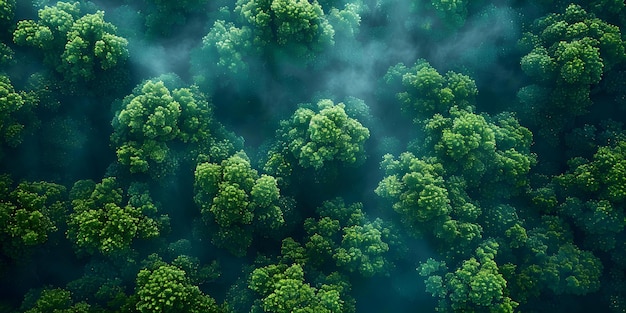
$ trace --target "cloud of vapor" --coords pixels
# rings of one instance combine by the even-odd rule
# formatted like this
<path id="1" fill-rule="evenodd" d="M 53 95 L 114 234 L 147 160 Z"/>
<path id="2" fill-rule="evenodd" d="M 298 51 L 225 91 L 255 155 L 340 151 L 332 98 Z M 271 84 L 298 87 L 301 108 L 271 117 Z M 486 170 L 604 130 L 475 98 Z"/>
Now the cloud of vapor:
<path id="1" fill-rule="evenodd" d="M 518 15 L 511 7 L 497 7 L 490 4 L 480 13 L 473 16 L 457 34 L 438 44 L 429 52 L 427 59 L 432 65 L 441 70 L 446 70 L 460 66 L 473 70 L 480 71 L 494 65 L 498 57 L 508 52 L 506 47 L 514 46 L 520 34 Z"/>

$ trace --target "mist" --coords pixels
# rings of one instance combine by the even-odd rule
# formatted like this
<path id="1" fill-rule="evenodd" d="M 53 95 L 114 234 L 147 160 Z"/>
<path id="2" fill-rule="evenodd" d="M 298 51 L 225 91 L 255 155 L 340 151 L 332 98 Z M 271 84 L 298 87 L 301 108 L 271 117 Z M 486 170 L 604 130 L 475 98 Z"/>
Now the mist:
<path id="1" fill-rule="evenodd" d="M 492 309 L 504 312 L 587 312 L 590 308 L 619 313 L 626 298 L 620 249 L 624 248 L 623 216 L 623 194 L 617 192 L 623 167 L 624 117 L 606 112 L 626 111 L 618 90 L 626 69 L 626 61 L 603 50 L 608 43 L 585 32 L 585 40 L 554 32 L 554 44 L 537 20 L 549 14 L 554 21 L 574 19 L 558 1 L 317 0 L 285 1 L 222 0 L 156 1 L 139 0 L 58 2 L 17 0 L 15 7 L 0 10 L 0 278 L 0 312 L 84 309 L 88 312 L 150 312 L 159 299 L 161 285 L 180 286 L 185 299 L 172 296 L 170 312 L 282 312 L 298 310 L 338 312 L 485 312 Z M 602 80 L 587 85 L 569 76 L 559 45 L 585 43 L 597 50 Z M 579 16 L 598 25 L 623 46 L 626 9 L 616 6 L 617 13 L 580 2 Z M 547 73 L 538 79 L 520 65 L 528 52 L 519 47 L 531 34 L 536 51 L 546 51 L 524 67 Z M 283 299 L 282 287 L 302 291 L 292 299 Z M 594 59 L 581 52 L 573 55 L 587 67 Z M 556 100 L 569 95 L 573 114 Z M 45 296 L 58 299 L 47 309 Z"/>

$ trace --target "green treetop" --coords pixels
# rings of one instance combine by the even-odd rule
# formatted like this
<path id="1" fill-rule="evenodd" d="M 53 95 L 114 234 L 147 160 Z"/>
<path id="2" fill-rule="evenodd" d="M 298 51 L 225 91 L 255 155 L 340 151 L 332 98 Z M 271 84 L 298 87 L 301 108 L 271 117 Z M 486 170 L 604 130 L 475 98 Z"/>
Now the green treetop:
<path id="1" fill-rule="evenodd" d="M 70 193 L 70 199 L 72 203 L 73 212 L 69 215 L 67 237 L 77 246 L 78 250 L 92 254 L 99 252 L 105 255 L 112 255 L 130 249 L 133 242 L 139 238 L 147 239 L 159 236 L 162 230 L 168 223 L 167 217 L 156 218 L 157 206 L 153 203 L 146 186 L 139 184 L 131 185 L 126 194 L 117 183 L 115 178 L 109 177 L 104 179 L 99 184 L 89 180 L 82 180 L 75 183 Z"/>
<path id="2" fill-rule="evenodd" d="M 413 118 L 416 123 L 437 113 L 446 114 L 452 106 L 469 109 L 473 107 L 475 101 L 475 97 L 478 93 L 475 81 L 468 76 L 450 71 L 443 76 L 425 60 L 420 59 L 410 68 L 401 63 L 394 66 L 390 67 L 385 77 L 385 81 L 395 90 L 397 90 L 396 97 L 400 101 L 402 111 L 410 117 Z"/>
<path id="3" fill-rule="evenodd" d="M 491 185 L 492 184 L 507 183 L 511 188 L 504 188 L 510 192 L 515 192 L 528 183 L 527 174 L 536 161 L 536 156 L 529 152 L 532 141 L 532 133 L 527 129 L 519 124 L 516 118 L 511 114 L 503 113 L 492 118 L 486 115 L 479 115 L 468 111 L 452 108 L 450 112 L 451 118 L 447 118 L 437 114 L 426 122 L 425 130 L 431 137 L 425 146 L 434 148 L 435 155 L 444 165 L 448 173 L 462 176 L 471 186 L 475 186 L 479 183 Z"/>
<path id="4" fill-rule="evenodd" d="M 258 294 L 260 299 L 256 301 L 252 310 L 255 312 L 259 311 L 281 313 L 297 312 L 304 313 L 322 312 L 326 313 L 335 312 L 350 312 L 349 306 L 344 299 L 344 291 L 345 287 L 341 284 L 323 283 L 318 286 L 311 286 L 305 279 L 305 273 L 301 265 L 297 264 L 290 265 L 282 264 L 277 265 L 269 265 L 265 267 L 255 269 L 250 276 L 249 284 L 249 288 Z"/>
<path id="5" fill-rule="evenodd" d="M 99 11 L 93 14 L 81 14 L 81 7 L 79 2 L 70 3 L 66 2 L 59 2 L 53 7 L 48 6 L 38 11 L 39 21 L 25 20 L 19 22 L 14 33 L 14 42 L 19 45 L 28 46 L 38 49 L 43 53 L 45 63 L 54 69 L 70 82 L 92 81 L 99 75 L 106 73 L 120 65 L 128 59 L 127 40 L 116 35 L 116 27 L 110 23 L 104 21 L 104 11 Z"/>
<path id="6" fill-rule="evenodd" d="M 402 216 L 403 223 L 419 234 L 423 230 L 419 225 L 432 225 L 432 221 L 445 219 L 451 211 L 450 201 L 443 177 L 444 170 L 440 163 L 432 163 L 430 159 L 423 160 L 416 157 L 411 153 L 405 152 L 396 160 L 390 155 L 385 155 L 381 165 L 385 172 L 386 176 L 379 184 L 375 191 L 377 195 L 392 201 L 394 210 Z"/>
<path id="7" fill-rule="evenodd" d="M 136 284 L 136 295 L 138 299 L 135 307 L 137 311 L 142 313 L 153 312 L 188 312 L 193 313 L 216 312 L 220 311 L 214 299 L 208 295 L 206 295 L 195 285 L 191 281 L 187 273 L 179 267 L 163 262 L 157 262 L 151 268 L 141 269 L 137 275 Z"/>
<path id="8" fill-rule="evenodd" d="M 97 307 L 93 307 L 89 304 L 85 302 L 74 303 L 71 292 L 60 288 L 46 288 L 38 292 L 28 292 L 22 305 L 23 312 L 28 313 L 44 313 L 48 312 L 61 313 L 89 313 L 102 312 Z M 33 297 L 33 300 L 28 298 Z"/>
<path id="9" fill-rule="evenodd" d="M 570 4 L 563 13 L 552 13 L 536 20 L 520 41 L 520 47 L 526 55 L 521 59 L 521 69 L 533 80 L 534 84 L 521 89 L 517 96 L 528 111 L 529 121 L 537 125 L 547 135 L 553 136 L 560 132 L 571 118 L 585 114 L 592 101 L 590 94 L 591 88 L 599 83 L 606 74 L 626 60 L 626 43 L 623 38 L 619 27 L 608 23 L 587 12 L 580 5 Z"/>
<path id="10" fill-rule="evenodd" d="M 296 163 L 303 168 L 312 168 L 318 172 L 330 163 L 357 164 L 365 159 L 364 143 L 370 136 L 369 130 L 358 121 L 347 114 L 343 103 L 334 104 L 332 100 L 324 99 L 317 102 L 315 106 L 302 106 L 296 110 L 290 119 L 281 121 L 281 127 L 277 133 L 278 141 L 268 153 L 264 169 L 268 172 L 287 180 L 291 174 Z"/>
<path id="11" fill-rule="evenodd" d="M 47 242 L 50 235 L 58 230 L 66 210 L 66 188 L 60 185 L 46 182 L 21 182 L 13 189 L 13 183 L 8 175 L 0 175 L 0 182 L 0 235 L 2 246 L 2 251 L 5 255 L 16 258 L 20 257 L 25 247 L 30 247 Z"/>
<path id="12" fill-rule="evenodd" d="M 626 199 L 626 141 L 621 140 L 612 145 L 600 146 L 591 161 L 580 158 L 575 158 L 569 161 L 570 170 L 556 178 L 557 183 L 571 191 L 571 195 L 580 195 L 580 191 L 588 196 L 595 197 L 595 196 L 618 203 L 623 203 Z"/>
<path id="13" fill-rule="evenodd" d="M 283 259 L 295 262 L 301 260 L 303 265 L 322 269 L 333 263 L 337 266 L 366 277 L 377 275 L 386 275 L 393 265 L 393 258 L 399 254 L 403 248 L 392 226 L 380 219 L 370 220 L 363 211 L 362 203 L 345 204 L 342 198 L 337 198 L 331 201 L 325 201 L 317 210 L 319 218 L 309 218 L 305 220 L 304 225 L 307 236 L 304 242 L 304 250 L 300 250 L 300 245 L 289 238 L 283 241 Z"/>
<path id="14" fill-rule="evenodd" d="M 446 174 L 442 165 L 433 158 L 417 158 L 412 153 L 406 152 L 401 154 L 397 160 L 390 155 L 386 155 L 381 163 L 386 175 L 379 184 L 375 191 L 377 195 L 389 201 L 395 212 L 399 213 L 401 222 L 407 229 L 410 235 L 417 236 L 425 236 L 441 241 L 441 253 L 453 257 L 457 254 L 463 254 L 465 249 L 473 246 L 476 240 L 482 238 L 482 228 L 477 222 L 477 218 L 482 214 L 480 208 L 472 202 L 465 192 L 466 182 L 462 178 L 453 176 L 446 179 Z M 450 245 L 454 245 L 458 249 L 449 249 Z"/>
<path id="15" fill-rule="evenodd" d="M 555 176 L 551 182 L 540 190 L 551 193 L 552 200 L 548 209 L 559 213 L 570 218 L 578 229 L 582 231 L 585 247 L 594 251 L 605 251 L 610 252 L 620 248 L 619 242 L 624 233 L 625 222 L 623 208 L 626 198 L 626 160 L 626 142 L 618 137 L 614 137 L 618 140 L 599 147 L 590 160 L 580 157 L 576 157 L 569 160 L 569 170 L 562 174 Z"/>
<path id="16" fill-rule="evenodd" d="M 237 255 L 244 255 L 251 244 L 253 231 L 273 232 L 285 225 L 285 221 L 280 199 L 280 191 L 275 178 L 268 175 L 258 175 L 257 171 L 251 168 L 250 162 L 244 152 L 240 152 L 223 161 L 219 164 L 207 162 L 199 163 L 196 168 L 195 175 L 195 202 L 200 208 L 203 221 L 208 225 L 217 225 L 216 235 L 211 239 L 216 246 L 225 248 Z"/>
<path id="17" fill-rule="evenodd" d="M 201 94 L 194 88 L 182 88 L 170 90 L 162 81 L 157 81 L 148 80 L 136 88 L 132 94 L 124 98 L 121 109 L 116 115 L 112 122 L 114 130 L 110 140 L 116 149 L 119 162 L 128 167 L 131 173 L 148 173 L 157 177 L 168 172 L 167 166 L 173 162 L 173 156 L 169 148 L 175 141 L 193 144 L 196 149 L 207 148 L 212 139 L 210 129 L 213 125 L 212 111 L 208 103 Z"/>
<path id="18" fill-rule="evenodd" d="M 227 22 L 223 20 L 218 20 L 214 24 L 208 34 L 202 38 L 202 44 L 198 52 L 191 56 L 194 64 L 202 65 L 191 67 L 195 74 L 194 80 L 198 85 L 213 88 L 212 85 L 217 84 L 224 84 L 226 79 L 232 75 L 247 77 L 250 69 L 247 61 L 250 57 L 252 50 L 252 32 L 248 26 L 237 27 L 231 22 Z"/>
<path id="19" fill-rule="evenodd" d="M 475 254 L 468 259 L 463 261 L 455 270 L 445 273 L 447 268 L 444 262 L 440 262 L 430 259 L 418 268 L 420 275 L 426 277 L 425 282 L 427 290 L 433 295 L 440 298 L 437 310 L 460 312 L 512 312 L 519 305 L 507 295 L 507 282 L 499 271 L 498 265 L 494 260 L 498 250 L 498 244 L 494 241 L 486 241 L 476 249 Z"/>
<path id="20" fill-rule="evenodd" d="M 317 1 L 301 0 L 238 0 L 235 10 L 243 22 L 251 26 L 253 30 L 253 42 L 256 47 L 263 48 L 269 46 L 275 46 L 298 59 L 306 61 L 312 59 L 327 47 L 333 45 L 334 29 L 329 23 L 321 7 Z"/>

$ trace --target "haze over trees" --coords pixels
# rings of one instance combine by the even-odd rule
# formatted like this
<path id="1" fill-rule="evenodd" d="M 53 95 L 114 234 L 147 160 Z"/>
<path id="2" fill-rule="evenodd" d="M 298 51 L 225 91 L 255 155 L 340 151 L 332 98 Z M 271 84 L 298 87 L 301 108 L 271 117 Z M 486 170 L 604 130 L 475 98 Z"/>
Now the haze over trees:
<path id="1" fill-rule="evenodd" d="M 0 312 L 317 312 L 624 312 L 626 308 L 626 37 L 626 5 L 620 0 L 575 1 L 313 0 L 188 0 L 52 1 L 0 0 Z"/>

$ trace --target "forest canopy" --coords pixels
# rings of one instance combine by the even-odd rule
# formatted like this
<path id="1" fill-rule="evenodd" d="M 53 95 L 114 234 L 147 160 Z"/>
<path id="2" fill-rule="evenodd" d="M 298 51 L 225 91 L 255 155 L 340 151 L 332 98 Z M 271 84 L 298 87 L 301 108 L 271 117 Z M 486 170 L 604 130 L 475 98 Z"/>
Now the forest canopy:
<path id="1" fill-rule="evenodd" d="M 64 0 L 0 0 L 0 313 L 35 312 L 319 313 L 392 312 L 626 312 L 626 29 L 626 4 L 619 0 L 454 1 L 442 0 Z"/>

